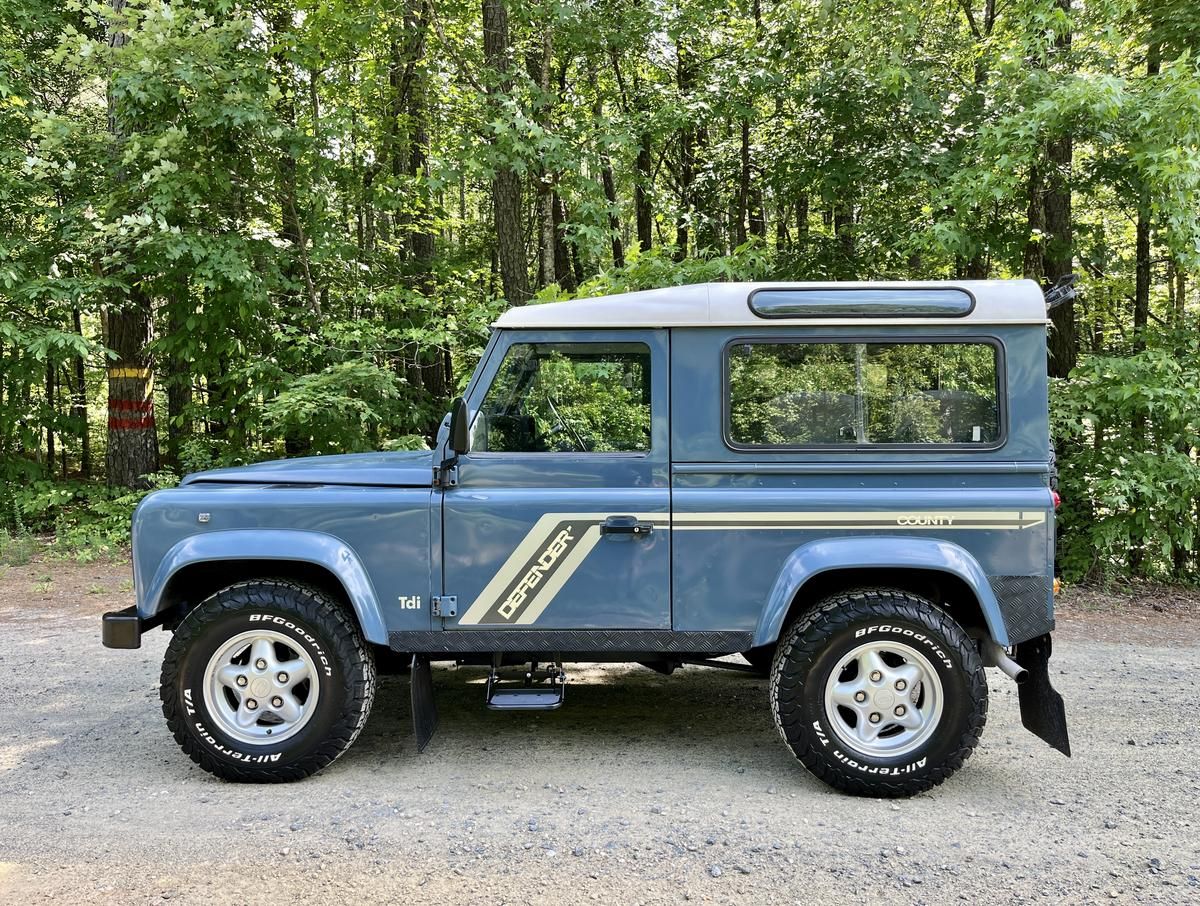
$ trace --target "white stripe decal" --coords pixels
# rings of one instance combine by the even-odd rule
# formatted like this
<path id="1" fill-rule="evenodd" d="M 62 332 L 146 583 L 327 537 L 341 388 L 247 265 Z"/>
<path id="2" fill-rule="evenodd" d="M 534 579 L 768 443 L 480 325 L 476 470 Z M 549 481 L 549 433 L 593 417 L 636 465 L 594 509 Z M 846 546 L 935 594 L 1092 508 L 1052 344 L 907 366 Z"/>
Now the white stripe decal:
<path id="1" fill-rule="evenodd" d="M 712 531 L 847 529 L 882 530 L 1020 530 L 1044 525 L 1047 518 L 1045 510 L 1001 511 L 997 510 L 841 511 L 737 512 L 702 512 L 621 514 L 652 522 L 657 530 Z M 586 521 L 593 523 L 566 551 L 543 585 L 534 588 L 527 605 L 510 621 L 496 625 L 531 625 L 540 617 L 601 539 L 600 527 L 609 513 L 555 512 L 541 515 L 459 620 L 458 625 L 478 625 L 519 576 L 526 575 L 544 557 L 553 535 L 565 522 Z"/>
<path id="2" fill-rule="evenodd" d="M 519 625 L 528 625 L 533 623 L 549 605 L 559 591 L 601 539 L 600 526 L 596 525 L 588 529 L 575 547 L 571 549 L 559 568 L 532 602 L 515 622 Z"/>

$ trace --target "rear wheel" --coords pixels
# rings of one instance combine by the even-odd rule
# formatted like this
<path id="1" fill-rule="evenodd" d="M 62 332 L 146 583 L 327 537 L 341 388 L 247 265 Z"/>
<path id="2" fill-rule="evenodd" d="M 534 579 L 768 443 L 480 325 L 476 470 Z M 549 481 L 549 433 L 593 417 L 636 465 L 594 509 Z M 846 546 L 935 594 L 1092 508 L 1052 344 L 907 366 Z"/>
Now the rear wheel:
<path id="1" fill-rule="evenodd" d="M 963 764 L 977 743 L 986 720 L 987 690 L 982 663 L 972 642 L 949 615 L 924 598 L 896 589 L 858 590 L 828 598 L 790 627 L 779 644 L 771 674 L 770 691 L 778 729 L 798 759 L 815 775 L 837 789 L 856 794 L 886 797 L 910 795 L 940 784 Z"/>
<path id="2" fill-rule="evenodd" d="M 186 754 L 207 771 L 228 780 L 272 782 L 300 779 L 322 769 L 346 751 L 364 726 L 373 700 L 376 674 L 373 657 L 354 623 L 338 602 L 317 589 L 282 580 L 257 580 L 232 586 L 210 597 L 187 615 L 171 639 L 163 665 L 160 692 L 169 727 Z"/>

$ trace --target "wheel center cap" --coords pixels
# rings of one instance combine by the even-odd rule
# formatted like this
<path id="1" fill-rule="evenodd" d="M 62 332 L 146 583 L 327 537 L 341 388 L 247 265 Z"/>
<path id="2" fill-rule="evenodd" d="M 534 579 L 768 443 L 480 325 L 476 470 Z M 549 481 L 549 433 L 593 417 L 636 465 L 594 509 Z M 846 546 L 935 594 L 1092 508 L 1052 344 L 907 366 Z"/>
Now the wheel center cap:
<path id="1" fill-rule="evenodd" d="M 260 698 L 264 698 L 271 692 L 271 683 L 265 678 L 260 677 L 252 681 L 249 688 L 253 695 Z"/>
<path id="2" fill-rule="evenodd" d="M 887 689 L 882 689 L 875 692 L 872 700 L 874 705 L 878 708 L 883 709 L 889 709 L 895 704 L 896 697 L 893 692 Z"/>

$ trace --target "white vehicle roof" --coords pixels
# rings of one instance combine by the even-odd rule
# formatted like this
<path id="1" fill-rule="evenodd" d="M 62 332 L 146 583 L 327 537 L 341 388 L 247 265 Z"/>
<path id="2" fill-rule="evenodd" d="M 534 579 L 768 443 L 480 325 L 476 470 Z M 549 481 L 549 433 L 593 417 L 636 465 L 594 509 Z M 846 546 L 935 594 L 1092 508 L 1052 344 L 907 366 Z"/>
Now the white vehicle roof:
<path id="1" fill-rule="evenodd" d="M 759 328 L 790 325 L 820 326 L 1009 324 L 1044 325 L 1048 322 L 1042 288 L 1033 280 L 992 280 L 984 281 L 930 281 L 720 283 L 695 284 L 559 302 L 512 307 L 498 318 L 494 326 L 505 329 L 753 326 Z M 888 315 L 829 316 L 810 313 L 803 317 L 763 316 L 750 309 L 750 295 L 756 291 L 785 290 L 963 290 L 975 300 L 969 313 L 950 317 L 938 315 Z"/>

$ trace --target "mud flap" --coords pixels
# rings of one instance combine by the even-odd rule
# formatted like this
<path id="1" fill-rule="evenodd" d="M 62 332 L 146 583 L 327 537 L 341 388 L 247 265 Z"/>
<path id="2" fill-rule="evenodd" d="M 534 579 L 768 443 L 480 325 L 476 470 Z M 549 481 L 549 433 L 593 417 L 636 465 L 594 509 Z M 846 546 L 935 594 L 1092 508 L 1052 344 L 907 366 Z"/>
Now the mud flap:
<path id="1" fill-rule="evenodd" d="M 1068 757 L 1071 753 L 1063 698 L 1051 685 L 1048 668 L 1052 648 L 1050 635 L 1046 634 L 1019 644 L 1014 648 L 1013 659 L 1028 671 L 1028 679 L 1018 687 L 1018 692 L 1022 723 L 1031 732 Z"/>
<path id="2" fill-rule="evenodd" d="M 430 665 L 428 658 L 413 654 L 410 676 L 411 710 L 418 753 L 423 752 L 429 743 L 436 729 L 438 722 L 438 714 L 434 698 Z"/>

